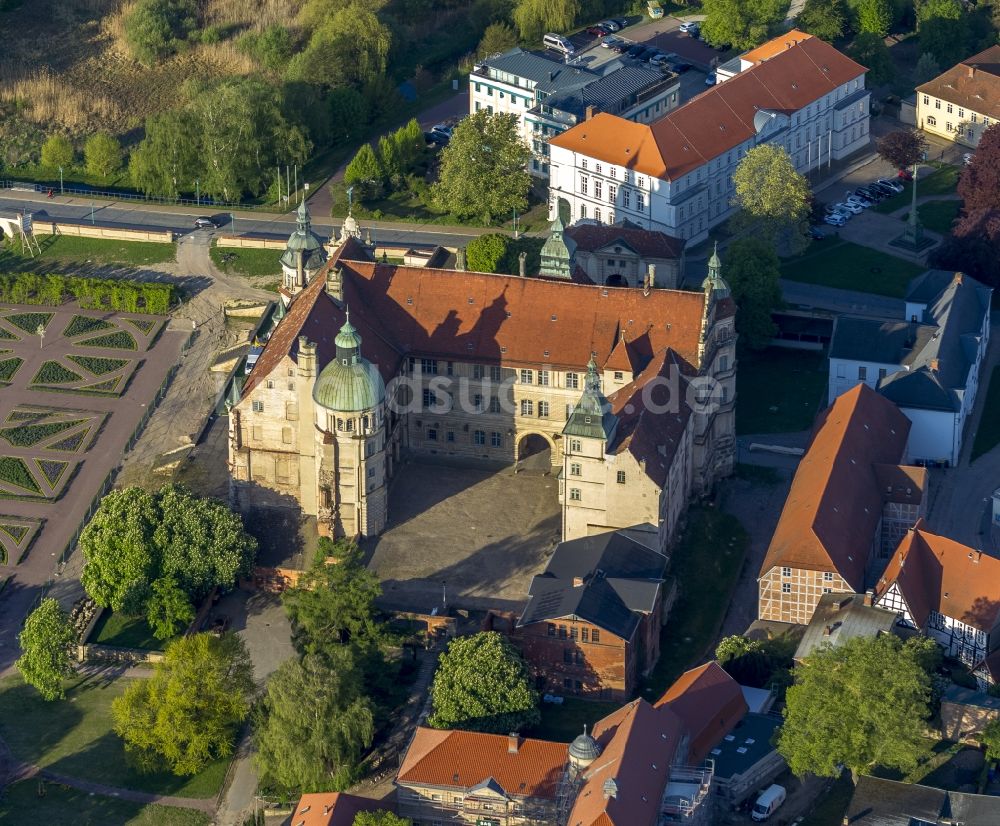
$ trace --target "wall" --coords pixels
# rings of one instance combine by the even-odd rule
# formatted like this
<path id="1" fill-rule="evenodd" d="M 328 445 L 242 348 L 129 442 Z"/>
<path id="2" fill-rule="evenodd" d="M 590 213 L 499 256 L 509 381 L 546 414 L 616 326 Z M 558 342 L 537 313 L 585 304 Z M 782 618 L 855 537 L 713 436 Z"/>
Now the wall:
<path id="1" fill-rule="evenodd" d="M 990 119 L 972 111 L 950 104 L 945 100 L 917 92 L 916 122 L 920 129 L 940 138 L 975 149 Z M 961 137 L 957 131 L 958 127 L 964 131 Z"/>
<path id="2" fill-rule="evenodd" d="M 789 576 L 784 575 L 782 566 L 774 566 L 759 579 L 759 619 L 804 624 L 809 623 L 822 594 L 828 591 L 835 593 L 854 593 L 853 589 L 838 573 L 831 573 L 831 579 L 824 579 L 825 572 L 795 568 L 791 568 Z M 783 583 L 790 587 L 788 594 L 782 591 Z M 868 549 L 859 551 L 867 557 Z"/>
<path id="3" fill-rule="evenodd" d="M 835 358 L 831 357 L 829 361 L 829 371 L 828 404 L 832 404 L 835 399 L 858 384 L 863 383 L 875 390 L 882 374 L 881 371 L 885 371 L 884 375 L 889 375 L 900 370 L 899 365 L 885 363 L 867 362 Z M 865 370 L 865 377 L 862 381 L 859 377 L 859 370 L 862 366 Z"/>
<path id="4" fill-rule="evenodd" d="M 283 239 L 266 239 L 261 237 L 257 237 L 242 235 L 236 236 L 222 235 L 217 237 L 216 242 L 216 246 L 230 248 L 258 248 L 267 249 L 284 250 L 287 245 L 287 240 Z"/>
<path id="5" fill-rule="evenodd" d="M 174 239 L 174 233 L 168 230 L 160 231 L 120 229 L 84 224 L 72 224 L 60 222 L 41 221 L 36 218 L 32 221 L 33 233 L 37 235 L 61 235 L 108 239 L 142 242 L 172 243 Z"/>
<path id="6" fill-rule="evenodd" d="M 975 705 L 956 702 L 945 699 L 941 704 L 940 712 L 941 722 L 941 732 L 944 738 L 952 741 L 975 740 L 978 735 L 990 721 L 1000 718 L 1000 709 L 993 709 Z"/>
<path id="7" fill-rule="evenodd" d="M 912 423 L 907 446 L 907 455 L 910 462 L 927 460 L 932 461 L 947 461 L 953 466 L 957 463 L 961 436 L 959 417 L 953 411 L 939 411 L 908 408 L 899 408 Z"/>

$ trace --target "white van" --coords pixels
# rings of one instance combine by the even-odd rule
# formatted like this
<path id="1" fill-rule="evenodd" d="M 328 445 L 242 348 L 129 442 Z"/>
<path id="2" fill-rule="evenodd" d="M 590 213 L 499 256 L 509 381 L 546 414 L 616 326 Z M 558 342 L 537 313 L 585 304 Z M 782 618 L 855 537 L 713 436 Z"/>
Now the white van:
<path id="1" fill-rule="evenodd" d="M 751 812 L 752 820 L 757 822 L 766 820 L 779 808 L 786 798 L 786 789 L 782 786 L 777 784 L 773 784 L 760 794 Z"/>
<path id="2" fill-rule="evenodd" d="M 546 48 L 554 50 L 568 56 L 575 54 L 575 49 L 571 42 L 566 38 L 556 33 L 548 33 L 544 35 L 543 43 Z"/>

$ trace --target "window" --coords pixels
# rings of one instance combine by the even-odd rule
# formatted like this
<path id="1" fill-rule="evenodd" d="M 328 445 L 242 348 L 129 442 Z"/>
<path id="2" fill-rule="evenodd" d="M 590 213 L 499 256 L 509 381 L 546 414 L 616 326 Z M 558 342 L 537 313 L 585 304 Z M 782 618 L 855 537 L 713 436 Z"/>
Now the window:
<path id="1" fill-rule="evenodd" d="M 935 108 L 939 110 L 941 107 L 941 102 L 938 98 L 935 101 Z"/>
<path id="2" fill-rule="evenodd" d="M 781 573 L 782 577 L 790 577 L 792 572 L 790 567 L 782 567 L 782 569 Z"/>
<path id="3" fill-rule="evenodd" d="M 615 371 L 613 375 L 615 381 L 623 381 L 623 372 L 621 371 Z"/>
<path id="4" fill-rule="evenodd" d="M 582 627 L 580 632 L 581 634 L 581 642 L 588 642 L 589 636 L 589 629 L 586 627 Z"/>
<path id="5" fill-rule="evenodd" d="M 571 501 L 581 501 L 582 497 L 580 489 L 576 488 L 571 488 L 570 491 L 570 497 L 569 497 Z"/>
<path id="6" fill-rule="evenodd" d="M 965 115 L 964 108 L 959 108 L 958 111 L 958 116 L 961 117 L 965 117 Z"/>
<path id="7" fill-rule="evenodd" d="M 728 355 L 721 355 L 719 362 L 719 371 L 724 372 L 728 370 Z"/>
<path id="8" fill-rule="evenodd" d="M 784 593 L 791 593 L 791 584 L 786 582 L 787 583 L 782 583 L 781 589 L 783 594 Z"/>
<path id="9" fill-rule="evenodd" d="M 932 126 L 936 125 L 936 118 L 933 116 L 928 116 L 927 119 L 927 124 Z"/>
<path id="10" fill-rule="evenodd" d="M 573 651 L 570 649 L 563 649 L 563 659 L 564 663 L 571 664 L 573 663 Z"/>
<path id="11" fill-rule="evenodd" d="M 521 369 L 520 372 L 520 383 L 525 384 L 531 384 L 533 380 L 533 371 L 525 369 Z"/>
<path id="12" fill-rule="evenodd" d="M 588 159 L 584 158 L 581 161 L 581 166 L 584 170 L 588 168 Z"/>
<path id="13" fill-rule="evenodd" d="M 858 381 L 865 381 L 867 377 L 867 367 L 863 365 L 858 367 Z"/>
<path id="14" fill-rule="evenodd" d="M 978 121 L 978 114 L 976 113 L 971 113 L 970 118 L 970 122 L 973 123 L 977 123 Z"/>
<path id="15" fill-rule="evenodd" d="M 502 433 L 493 431 L 495 432 L 491 432 L 491 446 L 495 448 L 502 447 Z"/>
<path id="16" fill-rule="evenodd" d="M 591 632 L 591 641 L 594 643 L 598 643 L 600 640 L 600 635 L 599 630 L 595 628 Z"/>
<path id="17" fill-rule="evenodd" d="M 263 402 L 261 401 L 252 401 L 252 411 L 256 413 L 262 413 L 264 409 Z"/>
<path id="18" fill-rule="evenodd" d="M 601 223 L 602 221 L 602 214 L 600 208 L 595 208 L 594 213 L 594 218 L 596 222 Z"/>
<path id="19" fill-rule="evenodd" d="M 569 389 L 578 389 L 579 385 L 579 377 L 577 373 L 566 373 L 566 387 Z"/>
<path id="20" fill-rule="evenodd" d="M 954 131 L 952 122 L 948 121 L 947 123 L 946 121 L 946 132 L 950 132 Z"/>
<path id="21" fill-rule="evenodd" d="M 586 219 L 587 215 L 587 208 L 586 204 L 580 204 L 580 219 Z"/>
<path id="22" fill-rule="evenodd" d="M 594 197 L 598 200 L 602 198 L 602 181 L 595 179 L 594 184 Z"/>
<path id="23" fill-rule="evenodd" d="M 617 197 L 617 186 L 609 184 L 608 191 L 608 202 L 614 204 Z"/>
<path id="24" fill-rule="evenodd" d="M 644 195 L 641 193 L 636 193 L 636 209 L 640 211 L 644 210 Z"/>
<path id="25" fill-rule="evenodd" d="M 551 637 L 556 637 L 556 628 L 555 624 L 549 623 L 547 626 L 547 635 Z"/>
<path id="26" fill-rule="evenodd" d="M 424 408 L 428 409 L 434 406 L 437 400 L 434 392 L 426 388 L 423 391 L 422 399 Z"/>
<path id="27" fill-rule="evenodd" d="M 581 476 L 581 465 L 578 463 L 571 463 L 570 468 L 570 476 Z"/>
<path id="28" fill-rule="evenodd" d="M 568 678 L 563 678 L 563 685 L 564 689 L 568 690 L 572 690 L 572 680 Z"/>
<path id="29" fill-rule="evenodd" d="M 602 164 L 600 163 L 596 163 L 595 166 L 595 170 L 597 174 L 602 174 Z"/>
<path id="30" fill-rule="evenodd" d="M 521 414 L 523 416 L 528 416 L 533 415 L 533 401 L 529 399 L 522 399 L 520 404 Z"/>
<path id="31" fill-rule="evenodd" d="M 485 432 L 480 430 L 475 430 L 473 436 L 474 444 L 480 446 L 485 445 Z"/>
<path id="32" fill-rule="evenodd" d="M 949 113 L 949 114 L 953 113 L 953 106 L 951 103 L 947 103 L 946 108 L 947 113 Z"/>
<path id="33" fill-rule="evenodd" d="M 631 201 L 630 194 L 631 194 L 630 190 L 626 188 L 627 189 L 623 189 L 622 194 L 623 204 L 624 208 L 629 209 L 631 208 Z"/>
<path id="34" fill-rule="evenodd" d="M 923 104 L 925 105 L 929 105 L 929 96 L 925 95 L 923 97 Z"/>
<path id="35" fill-rule="evenodd" d="M 433 428 L 428 428 L 427 433 L 427 439 L 430 441 L 437 441 L 437 429 Z"/>
<path id="36" fill-rule="evenodd" d="M 580 452 L 582 449 L 582 442 L 577 439 L 570 439 L 570 452 Z"/>
<path id="37" fill-rule="evenodd" d="M 567 637 L 567 631 L 565 625 L 558 625 L 558 634 L 559 638 L 564 639 Z"/>
<path id="38" fill-rule="evenodd" d="M 540 370 L 537 377 L 538 379 L 537 383 L 541 386 L 549 386 L 550 375 L 548 370 Z"/>
<path id="39" fill-rule="evenodd" d="M 581 176 L 580 181 L 580 193 L 585 196 L 589 195 L 588 194 L 589 180 L 587 176 Z"/>
<path id="40" fill-rule="evenodd" d="M 274 388 L 274 384 L 273 380 L 268 380 L 267 379 L 266 384 L 267 389 L 272 389 Z"/>
<path id="41" fill-rule="evenodd" d="M 824 572 L 823 575 L 823 580 L 826 581 L 832 581 L 833 579 L 833 573 L 831 572 Z"/>
<path id="42" fill-rule="evenodd" d="M 574 626 L 570 628 L 570 639 L 575 640 L 578 638 L 578 627 Z"/>
<path id="43" fill-rule="evenodd" d="M 455 443 L 455 435 L 454 431 L 446 431 L 446 441 L 449 443 Z"/>
<path id="44" fill-rule="evenodd" d="M 295 383 L 291 381 L 287 383 L 288 389 L 290 391 L 294 391 L 295 387 Z"/>
<path id="45" fill-rule="evenodd" d="M 490 377 L 491 381 L 497 382 L 501 381 L 502 374 L 500 366 L 490 366 Z"/>
<path id="46" fill-rule="evenodd" d="M 626 480 L 626 475 L 624 471 L 617 471 L 617 484 L 625 484 Z"/>
<path id="47" fill-rule="evenodd" d="M 880 368 L 879 371 L 879 380 L 881 380 L 885 378 L 887 374 L 887 369 L 885 368 Z"/>
<path id="48" fill-rule="evenodd" d="M 501 413 L 500 401 L 498 397 L 495 396 L 490 398 L 489 405 L 489 413 Z"/>
<path id="49" fill-rule="evenodd" d="M 484 379 L 484 366 L 479 364 L 474 364 L 472 370 L 473 378 L 479 380 Z"/>
<path id="50" fill-rule="evenodd" d="M 291 427 L 283 427 L 282 430 L 282 442 L 285 444 L 291 444 L 293 440 L 293 432 Z"/>
<path id="51" fill-rule="evenodd" d="M 437 374 L 437 361 L 433 359 L 421 359 L 421 371 L 425 374 Z"/>
<path id="52" fill-rule="evenodd" d="M 550 409 L 549 402 L 545 401 L 538 401 L 538 416 L 541 418 L 548 418 Z"/>

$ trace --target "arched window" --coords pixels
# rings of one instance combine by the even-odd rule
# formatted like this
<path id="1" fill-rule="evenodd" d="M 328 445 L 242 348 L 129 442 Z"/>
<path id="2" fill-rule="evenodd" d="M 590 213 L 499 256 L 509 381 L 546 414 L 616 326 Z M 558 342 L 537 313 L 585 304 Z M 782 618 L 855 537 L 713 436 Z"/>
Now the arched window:
<path id="1" fill-rule="evenodd" d="M 932 126 L 936 125 L 936 118 L 933 116 L 928 116 L 927 119 L 927 123 Z"/>

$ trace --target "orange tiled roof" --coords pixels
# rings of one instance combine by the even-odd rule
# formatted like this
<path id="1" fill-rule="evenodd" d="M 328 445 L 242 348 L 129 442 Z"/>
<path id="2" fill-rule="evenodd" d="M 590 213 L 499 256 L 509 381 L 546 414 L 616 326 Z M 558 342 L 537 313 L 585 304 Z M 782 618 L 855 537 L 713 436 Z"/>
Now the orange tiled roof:
<path id="1" fill-rule="evenodd" d="M 665 180 L 672 180 L 682 176 L 755 136 L 754 117 L 761 108 L 790 115 L 866 72 L 865 68 L 820 39 L 811 37 L 802 40 L 702 94 L 650 125 L 639 124 L 602 112 L 550 140 L 550 144 Z"/>
<path id="2" fill-rule="evenodd" d="M 863 590 L 865 565 L 881 515 L 884 500 L 880 481 L 885 475 L 877 466 L 897 464 L 904 454 L 911 423 L 897 407 L 863 383 L 839 397 L 820 417 L 809 446 L 796 472 L 790 491 L 761 569 L 761 577 L 777 565 L 802 569 L 838 572 L 854 590 Z M 919 478 L 921 474 L 915 469 L 910 478 Z"/>
<path id="3" fill-rule="evenodd" d="M 929 532 L 922 518 L 903 538 L 876 588 L 876 600 L 896 583 L 916 623 L 923 629 L 932 609 L 988 634 L 1000 619 L 1000 559 L 979 552 L 948 538 Z"/>
<path id="4" fill-rule="evenodd" d="M 395 807 L 380 801 L 343 793 L 315 793 L 302 795 L 293 813 L 291 823 L 295 826 L 352 826 L 357 813 L 365 811 L 390 810 Z"/>
<path id="5" fill-rule="evenodd" d="M 741 60 L 755 65 L 773 58 L 796 44 L 812 37 L 812 35 L 795 29 L 793 29 L 739 56 Z"/>
<path id="6" fill-rule="evenodd" d="M 986 116 L 1000 120 L 1000 45 L 994 45 L 980 53 L 961 62 L 930 81 L 918 87 L 916 92 L 942 99 Z"/>
<path id="7" fill-rule="evenodd" d="M 516 752 L 509 751 L 509 736 L 453 730 L 439 730 L 418 726 L 397 775 L 397 784 L 424 785 L 468 789 L 492 778 L 508 795 L 553 799 L 561 775 L 568 758 L 568 744 L 521 738 Z"/>

